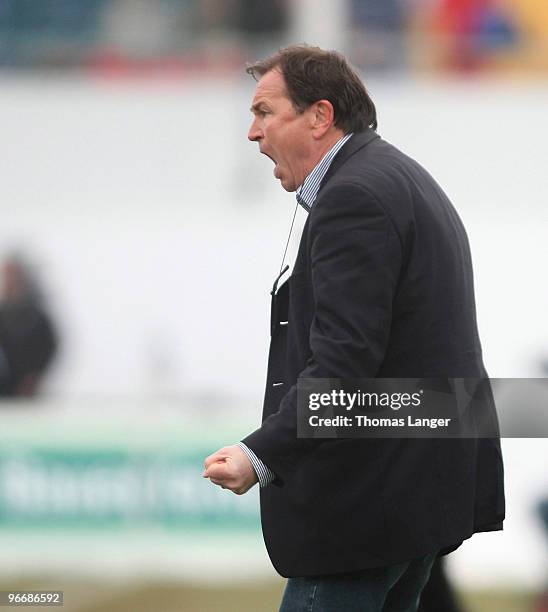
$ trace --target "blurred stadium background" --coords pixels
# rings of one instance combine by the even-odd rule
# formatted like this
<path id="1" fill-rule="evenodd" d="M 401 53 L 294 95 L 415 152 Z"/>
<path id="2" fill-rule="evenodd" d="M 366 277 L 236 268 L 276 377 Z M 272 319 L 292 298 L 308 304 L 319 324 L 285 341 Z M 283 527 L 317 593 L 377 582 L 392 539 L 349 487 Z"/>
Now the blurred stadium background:
<path id="1" fill-rule="evenodd" d="M 268 342 L 268 294 L 279 263 L 295 200 L 273 181 L 270 165 L 246 139 L 253 85 L 242 66 L 285 44 L 302 41 L 344 51 L 361 70 L 379 111 L 379 133 L 423 163 L 447 190 L 468 228 L 474 258 L 479 321 L 487 367 L 492 377 L 541 378 L 548 374 L 547 290 L 548 98 L 548 2 L 542 0 L 63 0 L 0 0 L 0 134 L 2 222 L 0 226 L 0 257 L 24 262 L 40 309 L 55 331 L 55 351 L 0 402 L 0 589 L 65 589 L 65 609 L 74 612 L 266 611 L 276 609 L 284 582 L 271 569 L 259 532 L 257 491 L 240 498 L 211 486 L 200 477 L 203 458 L 222 445 L 235 442 L 258 425 Z M 504 534 L 477 536 L 450 557 L 449 571 L 469 612 L 540 612 L 548 574 L 548 541 L 537 506 L 548 494 L 546 439 L 504 439 L 509 514 Z M 499 408 L 520 411 L 527 398 L 500 397 Z M 4 347 L 0 336 L 0 377 Z"/>

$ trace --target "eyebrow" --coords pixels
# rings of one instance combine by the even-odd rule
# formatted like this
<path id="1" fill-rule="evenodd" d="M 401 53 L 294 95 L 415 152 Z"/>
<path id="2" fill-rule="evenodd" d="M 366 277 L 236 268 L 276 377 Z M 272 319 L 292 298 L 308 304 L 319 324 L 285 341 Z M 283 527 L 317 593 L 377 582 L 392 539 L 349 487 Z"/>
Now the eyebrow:
<path id="1" fill-rule="evenodd" d="M 266 103 L 262 100 L 255 103 L 250 107 L 250 111 L 253 113 L 254 113 L 260 110 L 261 108 L 266 106 Z"/>

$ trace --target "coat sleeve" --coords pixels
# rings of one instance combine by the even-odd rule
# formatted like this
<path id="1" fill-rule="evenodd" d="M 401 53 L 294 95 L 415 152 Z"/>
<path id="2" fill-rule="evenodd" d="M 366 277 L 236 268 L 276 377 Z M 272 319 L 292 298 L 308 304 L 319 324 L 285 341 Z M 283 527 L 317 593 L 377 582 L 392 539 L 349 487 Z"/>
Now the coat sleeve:
<path id="1" fill-rule="evenodd" d="M 378 198 L 361 186 L 349 183 L 328 187 L 315 204 L 311 212 L 308 234 L 311 264 L 311 278 L 314 301 L 314 314 L 310 329 L 310 355 L 306 367 L 299 373 L 299 378 L 374 378 L 384 357 L 389 340 L 392 316 L 392 305 L 401 268 L 402 252 L 400 237 Z M 319 444 L 329 443 L 329 440 L 301 439 L 297 437 L 297 385 L 293 385 L 281 401 L 277 412 L 266 419 L 260 428 L 242 440 L 277 476 L 279 485 L 295 469 L 303 455 Z"/>

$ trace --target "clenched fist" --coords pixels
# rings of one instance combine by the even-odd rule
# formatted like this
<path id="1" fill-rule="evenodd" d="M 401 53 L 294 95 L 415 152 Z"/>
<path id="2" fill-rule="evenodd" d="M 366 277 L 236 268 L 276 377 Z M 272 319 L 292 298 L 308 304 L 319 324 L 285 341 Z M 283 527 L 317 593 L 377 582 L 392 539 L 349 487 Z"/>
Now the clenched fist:
<path id="1" fill-rule="evenodd" d="M 224 447 L 207 458 L 204 463 L 205 467 L 203 474 L 203 478 L 209 478 L 211 482 L 224 488 L 233 491 L 236 495 L 241 495 L 247 492 L 252 486 L 258 482 L 257 476 L 249 459 L 238 445 Z"/>

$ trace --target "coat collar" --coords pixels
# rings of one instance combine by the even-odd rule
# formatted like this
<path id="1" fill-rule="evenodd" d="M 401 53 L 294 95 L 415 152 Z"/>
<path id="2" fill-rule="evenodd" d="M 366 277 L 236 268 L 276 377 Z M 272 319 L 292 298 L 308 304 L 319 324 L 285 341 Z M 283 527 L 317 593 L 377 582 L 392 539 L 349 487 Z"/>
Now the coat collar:
<path id="1" fill-rule="evenodd" d="M 381 138 L 372 128 L 368 128 L 364 131 L 355 133 L 344 145 L 339 151 L 330 166 L 321 183 L 318 191 L 320 191 L 334 174 L 350 157 L 376 139 Z"/>

